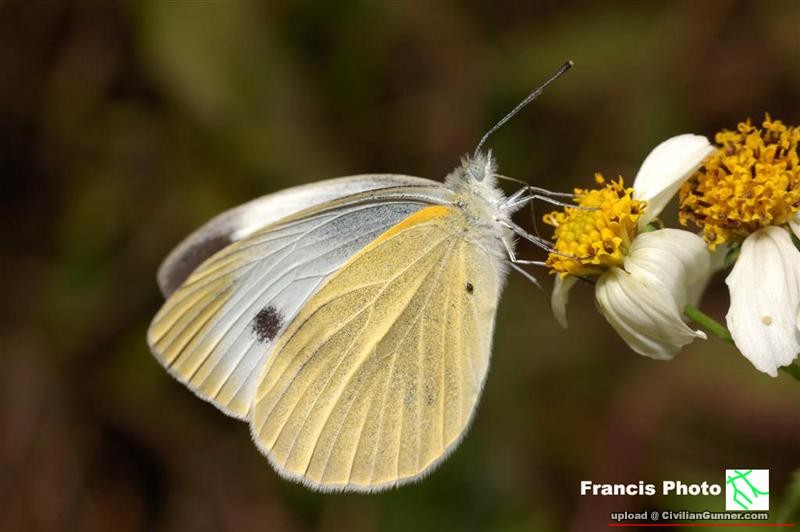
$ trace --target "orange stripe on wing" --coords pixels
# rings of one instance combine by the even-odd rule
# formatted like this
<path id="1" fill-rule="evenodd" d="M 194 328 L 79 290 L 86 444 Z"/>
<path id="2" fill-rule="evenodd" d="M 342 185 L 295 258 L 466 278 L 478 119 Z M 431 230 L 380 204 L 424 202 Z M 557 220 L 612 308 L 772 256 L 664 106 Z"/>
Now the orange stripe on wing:
<path id="1" fill-rule="evenodd" d="M 445 206 L 436 205 L 424 208 L 410 215 L 386 231 L 372 242 L 365 250 L 377 245 L 398 233 L 404 230 L 424 222 L 448 216 L 457 212 L 453 209 Z"/>

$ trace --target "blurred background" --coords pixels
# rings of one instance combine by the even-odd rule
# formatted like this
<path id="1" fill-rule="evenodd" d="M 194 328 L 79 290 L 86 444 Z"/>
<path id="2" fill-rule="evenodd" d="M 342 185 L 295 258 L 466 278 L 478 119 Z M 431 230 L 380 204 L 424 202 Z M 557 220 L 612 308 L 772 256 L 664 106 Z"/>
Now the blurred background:
<path id="1" fill-rule="evenodd" d="M 759 373 L 731 347 L 714 338 L 688 346 L 673 362 L 659 363 L 633 354 L 594 310 L 590 286 L 573 290 L 568 333 L 559 328 L 548 310 L 548 296 L 514 274 L 500 306 L 491 371 L 475 422 L 461 446 L 436 472 L 417 484 L 378 495 L 321 495 L 280 479 L 252 444 L 246 425 L 223 415 L 168 376 L 147 350 L 145 329 L 162 302 L 154 276 L 160 260 L 187 233 L 222 210 L 281 188 L 330 177 L 375 171 L 441 178 L 473 147 L 483 132 L 569 57 L 577 66 L 490 141 L 503 173 L 558 191 L 591 184 L 594 171 L 631 178 L 650 147 L 683 131 L 707 134 L 767 112 L 792 124 L 800 122 L 800 1 L 587 2 L 568 1 L 422 2 L 125 2 L 44 0 L 0 3 L 0 146 L 3 304 L 0 316 L 0 530 L 287 530 L 606 530 L 610 511 L 723 509 L 721 497 L 579 497 L 579 482 L 723 481 L 724 467 L 770 468 L 773 508 L 800 462 L 800 383 Z M 728 298 L 720 276 L 708 291 L 702 307 L 717 318 L 724 317 Z"/>

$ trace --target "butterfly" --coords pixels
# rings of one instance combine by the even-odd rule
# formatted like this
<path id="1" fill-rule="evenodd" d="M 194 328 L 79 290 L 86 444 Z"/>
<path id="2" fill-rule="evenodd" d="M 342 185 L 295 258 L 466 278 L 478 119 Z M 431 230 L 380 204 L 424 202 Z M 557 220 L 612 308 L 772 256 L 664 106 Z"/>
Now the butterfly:
<path id="1" fill-rule="evenodd" d="M 537 263 L 518 259 L 514 252 L 516 235 L 546 247 L 539 237 L 527 232 L 511 220 L 512 213 L 537 198 L 553 201 L 553 193 L 526 185 L 507 198 L 498 186 L 496 159 L 480 150 L 487 137 L 572 65 L 570 61 L 485 135 L 474 152 L 441 182 L 406 175 L 376 174 L 346 177 L 295 187 L 256 199 L 218 215 L 182 241 L 167 257 L 158 270 L 158 284 L 166 300 L 149 327 L 147 338 L 151 351 L 168 372 L 199 396 L 229 415 L 247 421 L 254 441 L 280 475 L 322 491 L 377 491 L 419 479 L 442 461 L 459 444 L 472 420 L 488 371 L 496 310 L 510 266 L 532 278 L 520 265 Z"/>

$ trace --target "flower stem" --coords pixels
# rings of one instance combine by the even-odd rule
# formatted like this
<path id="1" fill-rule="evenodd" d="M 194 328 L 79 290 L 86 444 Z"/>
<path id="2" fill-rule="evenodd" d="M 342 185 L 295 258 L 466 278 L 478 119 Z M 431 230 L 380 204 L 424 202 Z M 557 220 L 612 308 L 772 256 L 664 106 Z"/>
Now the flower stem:
<path id="1" fill-rule="evenodd" d="M 731 344 L 734 344 L 733 338 L 727 328 L 709 316 L 698 309 L 690 305 L 685 307 L 684 312 L 685 316 L 692 320 L 704 329 L 710 332 L 725 341 Z"/>
<path id="2" fill-rule="evenodd" d="M 729 330 L 724 326 L 709 316 L 693 306 L 687 306 L 684 310 L 684 315 L 704 329 L 731 344 L 735 345 Z M 779 367 L 779 370 L 791 376 L 796 380 L 800 381 L 800 366 L 794 363 L 787 366 Z"/>
<path id="3" fill-rule="evenodd" d="M 791 365 L 779 367 L 778 369 L 793 377 L 796 380 L 800 381 L 800 367 L 795 363 L 789 364 Z"/>

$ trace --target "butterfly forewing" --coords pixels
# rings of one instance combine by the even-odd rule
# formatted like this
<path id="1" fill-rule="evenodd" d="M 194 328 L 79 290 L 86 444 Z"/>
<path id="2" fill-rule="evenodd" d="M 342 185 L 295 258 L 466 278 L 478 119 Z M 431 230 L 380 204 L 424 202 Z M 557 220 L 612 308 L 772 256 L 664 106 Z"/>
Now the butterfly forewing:
<path id="1" fill-rule="evenodd" d="M 437 196 L 442 200 L 443 188 L 432 188 L 423 195 L 415 195 L 406 188 L 358 194 L 278 222 L 232 244 L 203 262 L 168 299 L 153 321 L 148 332 L 148 341 L 153 352 L 171 373 L 199 395 L 232 416 L 245 417 L 251 405 L 258 376 L 276 338 L 308 299 L 329 275 L 338 270 L 347 260 L 393 225 L 426 205 L 428 200 Z"/>
<path id="2" fill-rule="evenodd" d="M 173 293 L 199 265 L 221 249 L 287 217 L 308 209 L 360 193 L 404 186 L 413 193 L 413 189 L 441 188 L 441 184 L 419 177 L 391 174 L 372 174 L 338 178 L 294 187 L 258 198 L 219 214 L 196 230 L 175 247 L 159 267 L 157 279 L 163 295 L 167 297 Z"/>

